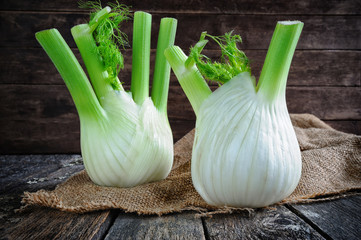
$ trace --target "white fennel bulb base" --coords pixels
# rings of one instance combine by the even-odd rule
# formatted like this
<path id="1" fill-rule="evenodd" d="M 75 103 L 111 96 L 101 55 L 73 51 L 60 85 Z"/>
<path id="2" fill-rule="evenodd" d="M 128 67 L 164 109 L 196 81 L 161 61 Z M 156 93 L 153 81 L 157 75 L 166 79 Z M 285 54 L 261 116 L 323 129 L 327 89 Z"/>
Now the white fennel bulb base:
<path id="1" fill-rule="evenodd" d="M 193 184 L 198 192 L 206 202 L 212 205 L 223 205 L 235 207 L 263 207 L 278 202 L 290 195 L 296 187 L 300 178 L 302 165 L 301 156 L 296 136 L 290 120 L 285 100 L 282 97 L 272 102 L 265 101 L 262 94 L 257 94 L 254 79 L 250 77 L 249 73 L 241 73 L 219 88 L 206 99 L 201 106 L 197 116 L 196 131 L 193 149 L 191 167 Z"/>
<path id="2" fill-rule="evenodd" d="M 104 116 L 94 121 L 87 119 L 81 119 L 81 146 L 84 163 L 87 172 L 94 183 L 104 186 L 125 187 L 131 187 L 146 183 L 164 179 L 169 173 L 171 169 L 173 161 L 173 142 L 172 133 L 166 115 L 160 113 L 156 108 L 150 98 L 146 99 L 141 106 L 137 105 L 133 100 L 130 94 L 124 91 L 119 91 L 118 93 L 112 92 L 104 98 Z"/>
<path id="3" fill-rule="evenodd" d="M 297 139 L 288 112 L 285 98 L 287 77 L 294 52 L 304 24 L 298 21 L 286 21 L 277 23 L 262 70 L 258 83 L 251 77 L 249 63 L 245 53 L 239 50 L 235 45 L 242 40 L 240 36 L 227 33 L 223 36 L 213 36 L 203 32 L 198 43 L 191 48 L 188 58 L 179 47 L 175 46 L 168 48 L 165 54 L 181 86 L 190 102 L 197 117 L 191 167 L 192 180 L 195 188 L 204 200 L 211 205 L 239 207 L 263 207 L 279 202 L 291 194 L 297 186 L 301 176 L 302 166 L 301 155 Z M 221 47 L 222 55 L 222 61 L 213 63 L 201 53 L 207 41 L 206 36 L 212 39 Z M 223 85 L 216 90 L 212 92 L 203 77 Z"/>

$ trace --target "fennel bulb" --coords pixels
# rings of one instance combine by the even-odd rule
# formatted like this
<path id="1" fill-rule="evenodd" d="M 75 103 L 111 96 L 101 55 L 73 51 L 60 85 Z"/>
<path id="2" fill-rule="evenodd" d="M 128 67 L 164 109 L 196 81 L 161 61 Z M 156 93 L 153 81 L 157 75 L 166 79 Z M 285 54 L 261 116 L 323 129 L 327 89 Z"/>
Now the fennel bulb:
<path id="1" fill-rule="evenodd" d="M 203 33 L 201 39 L 192 50 L 188 59 L 179 47 L 171 47 L 166 50 L 166 56 L 181 85 L 192 105 L 197 117 L 195 136 L 192 155 L 191 170 L 194 187 L 206 202 L 212 205 L 239 207 L 263 207 L 280 201 L 290 195 L 296 187 L 301 177 L 302 164 L 300 151 L 296 136 L 288 112 L 285 97 L 287 77 L 293 54 L 304 23 L 296 21 L 292 22 L 278 22 L 274 33 L 260 78 L 257 85 L 254 77 L 251 77 L 248 65 L 248 61 L 241 52 L 234 49 L 237 38 L 232 39 L 230 34 L 223 38 L 213 37 L 221 46 L 223 56 L 229 54 L 228 63 L 217 63 L 203 62 L 199 54 L 206 43 Z M 211 80 L 217 80 L 224 84 L 212 93 L 202 77 L 201 73 L 205 75 Z M 232 56 L 237 61 L 232 63 Z M 225 46 L 221 41 L 227 42 Z"/>
<path id="2" fill-rule="evenodd" d="M 123 65 L 123 58 L 117 46 L 126 44 L 126 35 L 119 30 L 120 21 L 127 20 L 128 9 L 122 5 L 111 5 L 113 9 L 109 7 L 101 8 L 100 2 L 91 2 L 90 6 L 98 10 L 91 15 L 90 23 L 74 26 L 71 30 L 74 39 L 80 52 L 90 78 L 91 84 L 79 63 L 61 35 L 56 29 L 46 30 L 36 33 L 36 38 L 47 53 L 60 73 L 71 94 L 79 114 L 81 129 L 81 150 L 86 171 L 94 183 L 104 186 L 129 187 L 163 179 L 169 174 L 173 161 L 173 138 L 167 116 L 167 102 L 169 83 L 170 67 L 165 58 L 163 53 L 165 49 L 174 43 L 177 20 L 169 18 L 162 18 L 160 26 L 159 39 L 157 49 L 152 94 L 149 98 L 149 66 L 151 23 L 151 15 L 144 12 L 136 12 L 134 17 L 133 50 L 133 60 L 131 88 L 131 92 L 125 91 L 117 76 Z"/>
<path id="3" fill-rule="evenodd" d="M 103 100 L 104 108 L 104 112 L 102 117 L 89 119 L 80 117 L 81 125 L 81 143 L 82 155 L 86 169 L 93 182 L 99 185 L 110 186 L 130 187 L 149 182 L 157 181 L 166 178 L 171 169 L 173 160 L 173 140 L 167 117 L 163 114 L 155 107 L 151 98 L 145 99 L 142 105 L 136 104 L 133 100 L 131 94 L 123 91 L 109 93 Z"/>

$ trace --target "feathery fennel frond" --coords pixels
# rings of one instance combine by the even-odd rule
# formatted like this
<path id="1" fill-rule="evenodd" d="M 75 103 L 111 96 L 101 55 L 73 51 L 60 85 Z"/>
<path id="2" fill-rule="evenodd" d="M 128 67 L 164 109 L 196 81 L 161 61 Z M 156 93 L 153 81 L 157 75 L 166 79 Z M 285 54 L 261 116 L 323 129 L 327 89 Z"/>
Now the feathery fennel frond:
<path id="1" fill-rule="evenodd" d="M 190 53 L 185 65 L 192 65 L 192 62 L 196 64 L 201 74 L 208 80 L 214 81 L 222 84 L 228 81 L 240 73 L 245 72 L 250 72 L 249 61 L 244 52 L 238 49 L 237 44 L 242 42 L 240 35 L 232 35 L 232 31 L 222 36 L 213 36 L 205 32 L 202 33 L 200 39 L 196 45 L 190 49 Z M 220 62 L 213 62 L 210 58 L 200 53 L 208 42 L 205 38 L 207 37 L 214 41 L 220 46 L 222 54 L 221 57 Z"/>
<path id="2" fill-rule="evenodd" d="M 120 70 L 124 68 L 124 59 L 119 48 L 129 47 L 127 35 L 120 30 L 121 23 L 130 19 L 129 7 L 118 3 L 108 3 L 112 11 L 98 19 L 96 14 L 103 9 L 100 1 L 89 1 L 87 2 L 79 2 L 79 6 L 82 8 L 89 8 L 93 10 L 90 16 L 89 26 L 93 29 L 93 36 L 97 44 L 97 50 L 102 59 L 109 76 L 108 80 L 114 89 L 119 90 L 120 84 L 117 78 Z"/>

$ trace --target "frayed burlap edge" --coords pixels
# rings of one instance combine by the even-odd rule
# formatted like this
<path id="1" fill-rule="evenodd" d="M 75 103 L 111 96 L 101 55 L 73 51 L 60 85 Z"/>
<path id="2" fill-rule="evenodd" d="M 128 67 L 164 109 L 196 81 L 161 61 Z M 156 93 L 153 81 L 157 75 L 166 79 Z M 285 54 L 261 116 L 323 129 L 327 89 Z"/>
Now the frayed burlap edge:
<path id="1" fill-rule="evenodd" d="M 23 204 L 25 204 L 18 209 L 14 210 L 19 213 L 24 212 L 30 209 L 34 206 L 43 206 L 50 208 L 57 209 L 64 212 L 69 212 L 81 214 L 89 213 L 89 208 L 93 210 L 90 211 L 108 210 L 111 209 L 120 209 L 127 213 L 136 213 L 139 215 L 156 215 L 160 216 L 172 213 L 178 213 L 188 211 L 196 212 L 195 218 L 207 217 L 211 218 L 215 215 L 221 214 L 244 213 L 250 216 L 255 210 L 255 208 L 238 208 L 226 206 L 221 207 L 209 205 L 205 203 L 203 206 L 186 206 L 180 209 L 171 209 L 159 211 L 150 212 L 144 211 L 140 211 L 136 209 L 126 209 L 119 206 L 116 202 L 112 201 L 106 201 L 102 204 L 98 204 L 94 202 L 87 203 L 80 207 L 69 207 L 63 204 L 63 202 L 54 194 L 50 192 L 50 193 L 44 190 L 40 190 L 36 193 L 24 192 L 23 198 L 21 202 Z M 289 202 L 283 203 L 278 203 L 273 206 L 282 205 Z M 265 208 L 272 208 L 272 206 L 266 206 Z"/>
<path id="2" fill-rule="evenodd" d="M 205 203 L 204 206 L 186 206 L 181 209 L 168 209 L 168 211 L 163 210 L 158 212 L 156 211 L 152 213 L 135 209 L 126 209 L 121 207 L 114 201 L 106 201 L 101 204 L 93 202 L 87 203 L 80 207 L 69 207 L 63 204 L 62 200 L 57 197 L 54 193 L 43 190 L 39 190 L 36 194 L 25 191 L 21 203 L 25 204 L 15 211 L 18 212 L 22 212 L 32 207 L 33 205 L 44 206 L 66 212 L 80 213 L 80 214 L 89 212 L 89 208 L 93 211 L 115 209 L 121 209 L 126 213 L 136 213 L 139 215 L 156 215 L 160 216 L 171 213 L 178 213 L 186 211 L 192 211 L 196 212 L 195 217 L 211 217 L 218 214 L 247 213 L 249 217 L 255 210 L 255 208 L 239 208 L 224 206 L 222 207 L 209 205 Z M 349 188 L 341 191 L 329 192 L 328 193 L 322 192 L 295 198 L 289 198 L 269 206 L 258 209 L 273 209 L 277 206 L 288 204 L 309 204 L 317 202 L 323 202 L 335 200 L 347 197 L 361 195 L 360 188 Z M 67 184 L 65 182 L 61 184 Z"/>
<path id="3" fill-rule="evenodd" d="M 25 205 L 19 210 L 24 210 L 33 205 L 39 205 L 58 209 L 62 211 L 81 213 L 92 211 L 102 210 L 114 208 L 123 210 L 126 212 L 133 212 L 144 215 L 160 215 L 185 211 L 189 210 L 196 211 L 198 216 L 206 216 L 211 217 L 212 215 L 225 213 L 242 212 L 252 213 L 255 209 L 249 208 L 217 207 L 209 205 L 203 201 L 196 204 L 186 204 L 179 208 L 170 208 L 162 209 L 156 208 L 152 210 L 152 212 L 140 210 L 136 208 L 130 208 L 119 205 L 118 201 L 107 200 L 100 203 L 91 201 L 82 204 L 82 206 L 68 206 L 53 192 L 57 189 L 67 184 L 68 180 L 81 174 L 82 172 L 76 174 L 63 183 L 58 185 L 55 190 L 51 192 L 43 190 L 33 193 L 25 192 L 22 201 Z M 338 191 L 318 192 L 295 198 L 288 198 L 267 208 L 274 207 L 278 205 L 304 203 L 310 203 L 324 201 L 328 201 L 341 198 L 352 195 L 359 195 L 361 187 L 353 187 L 336 190 Z M 292 121 L 294 125 L 301 129 L 315 128 L 320 129 L 330 130 L 338 132 L 314 116 L 309 114 L 298 114 L 293 117 Z M 175 152 L 180 152 L 180 154 L 175 156 L 175 167 L 182 165 L 182 162 L 176 162 L 177 158 L 185 157 L 189 158 L 190 152 L 181 152 L 186 148 L 183 146 L 177 145 L 181 140 L 175 144 Z M 188 141 L 193 138 L 194 130 L 181 139 L 188 139 Z"/>

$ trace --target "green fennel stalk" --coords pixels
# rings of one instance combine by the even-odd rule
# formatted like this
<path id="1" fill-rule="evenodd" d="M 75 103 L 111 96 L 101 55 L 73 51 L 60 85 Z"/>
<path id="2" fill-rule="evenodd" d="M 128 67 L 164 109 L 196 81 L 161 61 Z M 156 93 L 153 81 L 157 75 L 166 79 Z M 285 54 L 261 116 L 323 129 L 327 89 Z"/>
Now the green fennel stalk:
<path id="1" fill-rule="evenodd" d="M 132 69 L 132 76 L 131 89 L 133 96 L 134 101 L 138 104 L 142 104 L 145 99 L 149 96 L 149 79 L 150 59 L 151 25 L 151 15 L 147 13 L 141 12 L 136 12 L 134 16 L 133 39 L 133 46 Z"/>
<path id="2" fill-rule="evenodd" d="M 80 115 L 84 115 L 88 117 L 97 117 L 102 116 L 103 110 L 96 97 L 91 85 L 88 80 L 86 75 L 73 53 L 57 29 L 50 29 L 36 33 L 36 38 L 52 60 L 57 69 L 61 75 L 69 91 L 73 97 L 73 100 Z"/>
<path id="3" fill-rule="evenodd" d="M 270 100 L 274 100 L 279 96 L 284 97 L 286 88 L 287 79 L 291 63 L 296 47 L 299 38 L 303 27 L 303 23 L 296 21 L 289 21 L 285 22 L 282 22 L 282 24 L 277 24 L 273 35 L 271 41 L 263 67 L 261 73 L 257 87 L 257 92 L 258 92 L 264 95 Z"/>
<path id="4" fill-rule="evenodd" d="M 175 37 L 176 33 L 176 20 L 172 18 L 162 18 L 160 25 L 159 35 L 158 40 L 156 54 L 155 68 L 154 70 L 151 96 L 154 103 L 158 110 L 166 114 L 167 112 L 167 102 L 169 85 L 170 73 L 171 68 L 169 64 L 164 55 L 165 49 L 174 44 Z"/>

